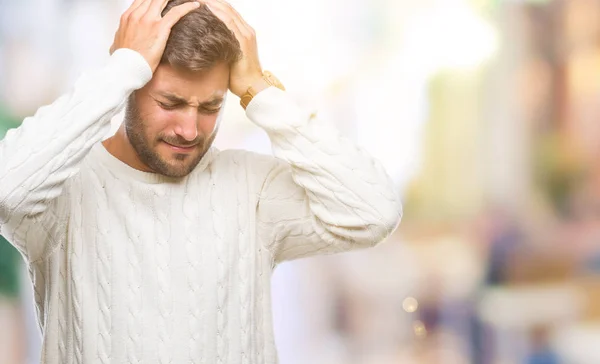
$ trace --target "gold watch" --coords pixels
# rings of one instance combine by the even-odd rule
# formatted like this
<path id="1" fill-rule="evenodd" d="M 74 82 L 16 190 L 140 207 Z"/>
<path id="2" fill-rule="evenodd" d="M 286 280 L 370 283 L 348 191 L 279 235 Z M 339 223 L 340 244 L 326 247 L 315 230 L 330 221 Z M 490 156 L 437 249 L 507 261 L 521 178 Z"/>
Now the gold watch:
<path id="1" fill-rule="evenodd" d="M 273 86 L 282 90 L 285 91 L 285 88 L 281 82 L 272 73 L 268 71 L 263 71 L 263 78 L 268 85 Z M 240 105 L 245 109 L 257 93 L 255 89 L 251 85 L 243 96 L 241 96 L 240 101 Z"/>

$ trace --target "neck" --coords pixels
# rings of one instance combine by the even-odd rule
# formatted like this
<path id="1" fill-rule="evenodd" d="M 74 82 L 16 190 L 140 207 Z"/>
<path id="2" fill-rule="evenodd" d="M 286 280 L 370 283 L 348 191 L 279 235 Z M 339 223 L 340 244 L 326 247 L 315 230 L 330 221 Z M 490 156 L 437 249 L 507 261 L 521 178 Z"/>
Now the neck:
<path id="1" fill-rule="evenodd" d="M 155 172 L 142 162 L 137 153 L 131 144 L 127 136 L 124 122 L 113 136 L 102 142 L 103 145 L 108 152 L 116 158 L 133 168 L 145 172 Z"/>

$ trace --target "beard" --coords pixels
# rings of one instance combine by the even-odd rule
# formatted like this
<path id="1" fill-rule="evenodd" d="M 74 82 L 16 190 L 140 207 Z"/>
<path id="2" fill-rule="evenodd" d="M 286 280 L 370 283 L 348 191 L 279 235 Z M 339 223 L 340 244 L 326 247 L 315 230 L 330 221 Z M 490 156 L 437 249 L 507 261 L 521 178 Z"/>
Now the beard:
<path id="1" fill-rule="evenodd" d="M 202 159 L 211 146 L 217 133 L 217 127 L 207 139 L 204 135 L 198 135 L 196 139 L 192 142 L 184 140 L 175 136 L 159 135 L 154 138 L 148 136 L 146 125 L 132 94 L 127 104 L 124 121 L 127 138 L 141 161 L 154 172 L 169 177 L 179 178 L 187 175 L 192 172 Z M 165 142 L 170 144 L 184 147 L 187 146 L 195 146 L 194 151 L 189 153 L 169 153 L 169 155 L 164 155 L 159 152 L 158 146 Z"/>

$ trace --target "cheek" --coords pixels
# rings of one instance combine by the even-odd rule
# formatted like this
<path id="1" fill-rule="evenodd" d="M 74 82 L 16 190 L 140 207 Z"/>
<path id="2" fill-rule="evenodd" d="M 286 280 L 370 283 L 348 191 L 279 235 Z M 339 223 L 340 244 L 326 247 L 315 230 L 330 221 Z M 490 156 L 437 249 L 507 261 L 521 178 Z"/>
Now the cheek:
<path id="1" fill-rule="evenodd" d="M 147 137 L 152 140 L 156 140 L 161 138 L 161 136 L 169 134 L 168 130 L 172 129 L 174 117 L 170 116 L 163 112 L 157 112 L 153 114 L 152 118 L 147 119 L 144 124 L 144 132 Z"/>
<path id="2" fill-rule="evenodd" d="M 200 118 L 199 127 L 200 131 L 203 135 L 207 136 L 211 135 L 217 130 L 221 120 L 221 112 L 220 114 L 201 116 Z"/>

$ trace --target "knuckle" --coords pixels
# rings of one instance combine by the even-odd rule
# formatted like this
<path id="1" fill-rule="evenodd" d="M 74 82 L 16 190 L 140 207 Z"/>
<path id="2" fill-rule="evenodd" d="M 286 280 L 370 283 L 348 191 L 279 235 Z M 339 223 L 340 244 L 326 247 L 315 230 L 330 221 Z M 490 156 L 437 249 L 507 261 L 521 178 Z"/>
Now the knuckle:
<path id="1" fill-rule="evenodd" d="M 153 25 L 154 23 L 154 19 L 150 18 L 150 17 L 146 15 L 141 17 L 140 16 L 139 21 L 140 23 L 146 25 Z"/>
<path id="2" fill-rule="evenodd" d="M 165 33 L 169 33 L 171 29 L 172 25 L 172 23 L 168 18 L 167 20 L 157 25 L 157 32 L 161 34 L 167 32 Z"/>
<path id="3" fill-rule="evenodd" d="M 126 23 L 128 21 L 130 13 L 127 12 L 127 13 L 122 14 L 120 18 L 120 24 L 122 25 Z"/>
<path id="4" fill-rule="evenodd" d="M 134 11 L 129 15 L 129 19 L 137 22 L 141 20 L 143 15 L 138 11 Z"/>

